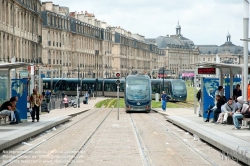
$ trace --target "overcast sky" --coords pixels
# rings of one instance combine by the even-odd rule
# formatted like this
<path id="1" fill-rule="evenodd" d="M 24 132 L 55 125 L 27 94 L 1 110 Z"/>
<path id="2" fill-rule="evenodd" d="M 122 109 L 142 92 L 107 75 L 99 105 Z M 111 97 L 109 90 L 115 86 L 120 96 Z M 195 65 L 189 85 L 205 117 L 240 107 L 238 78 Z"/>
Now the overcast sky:
<path id="1" fill-rule="evenodd" d="M 193 41 L 197 45 L 206 44 L 212 44 L 221 45 L 226 41 L 226 37 L 228 30 L 231 35 L 231 41 L 236 45 L 243 45 L 241 41 L 243 34 L 242 26 L 243 24 L 243 0 L 52 0 L 54 4 L 56 4 L 69 7 L 70 11 L 88 11 L 88 13 L 94 13 L 97 19 L 103 21 L 107 22 L 108 25 L 115 26 L 119 26 L 126 30 L 145 36 L 147 38 L 157 38 L 155 37 L 175 34 L 175 30 L 178 20 L 179 20 L 181 27 L 181 32 L 183 36 Z"/>

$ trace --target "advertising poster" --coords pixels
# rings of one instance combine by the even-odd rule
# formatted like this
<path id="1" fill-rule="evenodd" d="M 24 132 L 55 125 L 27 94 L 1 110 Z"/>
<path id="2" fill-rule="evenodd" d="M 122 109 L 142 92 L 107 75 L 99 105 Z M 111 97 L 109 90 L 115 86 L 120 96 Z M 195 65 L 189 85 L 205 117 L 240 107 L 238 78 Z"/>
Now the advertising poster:
<path id="1" fill-rule="evenodd" d="M 219 84 L 219 79 L 217 78 L 203 78 L 202 100 L 203 102 L 203 118 L 206 119 L 207 117 L 208 112 L 207 114 L 207 112 L 209 105 L 214 105 L 215 97 L 215 93 L 218 88 Z M 210 116 L 210 118 L 213 118 L 213 113 L 211 113 Z"/>
<path id="2" fill-rule="evenodd" d="M 17 109 L 19 110 L 21 119 L 27 119 L 27 102 L 28 88 L 27 84 L 28 80 L 26 79 L 12 79 L 11 82 L 11 96 L 18 96 Z"/>

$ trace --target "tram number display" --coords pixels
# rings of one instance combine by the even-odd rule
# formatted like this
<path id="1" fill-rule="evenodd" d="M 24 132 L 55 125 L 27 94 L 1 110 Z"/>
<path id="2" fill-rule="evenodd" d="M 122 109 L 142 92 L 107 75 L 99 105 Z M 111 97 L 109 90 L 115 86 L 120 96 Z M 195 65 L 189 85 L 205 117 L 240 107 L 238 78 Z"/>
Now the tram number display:
<path id="1" fill-rule="evenodd" d="M 204 74 L 215 75 L 216 73 L 216 68 L 198 68 L 198 74 Z"/>

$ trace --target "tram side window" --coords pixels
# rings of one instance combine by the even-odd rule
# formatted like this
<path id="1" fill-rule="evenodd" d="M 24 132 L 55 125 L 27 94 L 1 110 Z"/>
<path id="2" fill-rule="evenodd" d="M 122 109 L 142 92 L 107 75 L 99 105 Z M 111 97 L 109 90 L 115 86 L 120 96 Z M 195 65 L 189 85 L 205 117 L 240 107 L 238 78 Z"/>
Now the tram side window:
<path id="1" fill-rule="evenodd" d="M 97 91 L 102 91 L 102 84 L 101 83 L 97 83 Z"/>
<path id="2" fill-rule="evenodd" d="M 158 84 L 152 84 L 152 92 L 153 94 L 158 93 L 160 94 L 160 85 Z"/>
<path id="3" fill-rule="evenodd" d="M 50 83 L 49 82 L 45 82 L 44 84 L 43 82 L 43 89 L 50 89 Z"/>
<path id="4" fill-rule="evenodd" d="M 82 86 L 82 90 L 84 91 L 88 91 L 88 90 L 90 86 L 90 84 L 88 83 L 83 83 Z"/>
<path id="5" fill-rule="evenodd" d="M 172 82 L 166 82 L 165 87 L 165 93 L 169 95 L 170 95 L 171 83 Z"/>
<path id="6" fill-rule="evenodd" d="M 61 82 L 60 90 L 66 91 L 67 89 L 67 83 L 64 81 Z"/>
<path id="7" fill-rule="evenodd" d="M 104 86 L 104 91 L 112 92 L 117 91 L 117 85 L 114 83 L 106 83 Z"/>

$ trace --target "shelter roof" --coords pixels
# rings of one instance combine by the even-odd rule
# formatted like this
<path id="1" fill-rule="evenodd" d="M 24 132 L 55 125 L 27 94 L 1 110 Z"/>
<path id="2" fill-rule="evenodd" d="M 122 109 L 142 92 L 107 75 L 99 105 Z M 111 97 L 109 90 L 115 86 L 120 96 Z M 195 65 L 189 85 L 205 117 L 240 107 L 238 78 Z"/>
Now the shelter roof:
<path id="1" fill-rule="evenodd" d="M 199 68 L 199 67 L 210 68 L 217 68 L 221 69 L 223 74 L 230 74 L 230 69 L 232 70 L 233 74 L 242 74 L 242 70 L 244 67 L 244 65 L 243 64 L 237 65 L 238 64 L 233 64 L 217 63 L 211 63 L 202 62 L 194 64 L 196 66 Z M 250 62 L 248 65 L 248 69 L 250 66 Z"/>
<path id="2" fill-rule="evenodd" d="M 9 69 L 10 70 L 11 69 L 25 67 L 34 65 L 31 63 L 18 62 L 16 63 L 4 63 L 0 64 L 0 69 Z"/>

